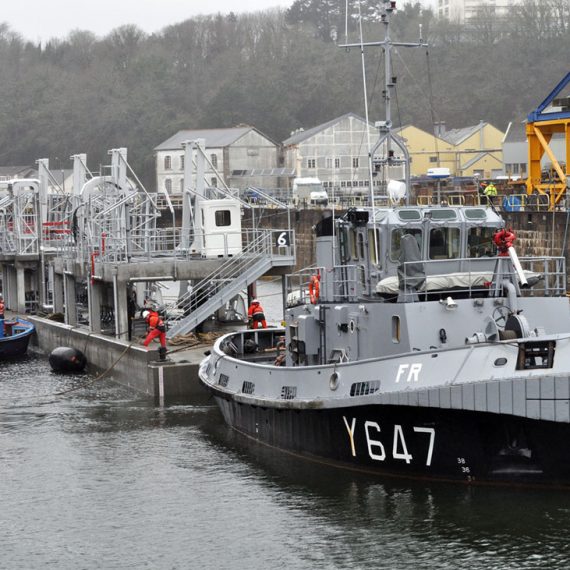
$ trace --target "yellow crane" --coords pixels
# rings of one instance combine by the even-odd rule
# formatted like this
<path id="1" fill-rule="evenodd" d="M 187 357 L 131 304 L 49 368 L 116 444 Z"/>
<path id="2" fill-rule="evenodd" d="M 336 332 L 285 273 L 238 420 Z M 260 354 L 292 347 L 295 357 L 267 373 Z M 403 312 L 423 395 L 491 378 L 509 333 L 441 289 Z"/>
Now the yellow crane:
<path id="1" fill-rule="evenodd" d="M 528 196 L 536 191 L 541 194 L 548 195 L 551 210 L 555 208 L 558 203 L 565 195 L 569 187 L 570 175 L 570 96 L 559 97 L 560 93 L 570 82 L 570 71 L 558 84 L 537 108 L 528 115 L 526 129 L 528 144 L 528 177 L 526 183 Z M 561 164 L 556 158 L 549 145 L 554 133 L 564 133 L 565 147 L 565 164 Z M 549 180 L 543 180 L 542 173 L 541 160 L 546 153 L 552 164 L 553 174 Z"/>

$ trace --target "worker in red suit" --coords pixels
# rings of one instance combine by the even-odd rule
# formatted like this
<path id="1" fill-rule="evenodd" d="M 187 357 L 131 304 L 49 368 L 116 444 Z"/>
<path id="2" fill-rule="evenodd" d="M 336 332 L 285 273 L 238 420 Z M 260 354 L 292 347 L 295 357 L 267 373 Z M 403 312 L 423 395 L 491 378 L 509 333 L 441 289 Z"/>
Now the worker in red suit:
<path id="1" fill-rule="evenodd" d="M 267 328 L 267 325 L 263 309 L 261 305 L 257 299 L 253 299 L 250 306 L 248 310 L 248 320 L 250 324 L 251 328 L 255 329 L 260 328 Z"/>
<path id="2" fill-rule="evenodd" d="M 144 346 L 148 346 L 154 339 L 158 337 L 161 345 L 159 349 L 159 354 L 160 360 L 166 360 L 166 328 L 164 323 L 157 312 L 153 310 L 144 310 L 142 315 L 148 325 L 149 331 L 146 338 L 143 343 Z"/>

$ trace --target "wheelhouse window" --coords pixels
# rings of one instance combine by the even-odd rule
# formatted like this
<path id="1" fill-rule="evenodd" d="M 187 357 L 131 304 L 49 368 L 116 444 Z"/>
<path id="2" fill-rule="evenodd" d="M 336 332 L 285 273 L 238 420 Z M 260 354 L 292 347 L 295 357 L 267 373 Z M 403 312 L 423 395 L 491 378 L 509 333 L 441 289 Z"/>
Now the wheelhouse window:
<path id="1" fill-rule="evenodd" d="M 228 210 L 217 210 L 215 213 L 215 223 L 217 227 L 231 226 L 231 212 Z"/>
<path id="2" fill-rule="evenodd" d="M 490 257 L 495 256 L 495 247 L 493 242 L 493 238 L 496 228 L 488 227 L 473 227 L 469 229 L 467 239 L 467 254 L 469 258 Z"/>
<path id="3" fill-rule="evenodd" d="M 399 261 L 399 258 L 401 250 L 401 239 L 403 235 L 413 235 L 418 243 L 418 247 L 421 254 L 422 250 L 422 230 L 418 228 L 408 228 L 404 229 L 401 228 L 392 230 L 391 239 L 391 243 L 390 256 L 391 260 L 395 262 Z"/>
<path id="4" fill-rule="evenodd" d="M 368 236 L 369 258 L 371 263 L 380 267 L 381 265 L 378 260 L 378 258 L 380 255 L 380 231 L 378 228 L 375 230 L 371 228 L 368 231 Z"/>
<path id="5" fill-rule="evenodd" d="M 429 254 L 429 258 L 434 260 L 449 259 L 454 259 L 460 257 L 460 232 L 459 228 L 446 227 L 432 228 L 430 232 Z"/>
<path id="6" fill-rule="evenodd" d="M 358 231 L 357 236 L 357 245 L 358 255 L 359 259 L 363 260 L 365 258 L 365 254 L 364 237 L 362 233 Z"/>

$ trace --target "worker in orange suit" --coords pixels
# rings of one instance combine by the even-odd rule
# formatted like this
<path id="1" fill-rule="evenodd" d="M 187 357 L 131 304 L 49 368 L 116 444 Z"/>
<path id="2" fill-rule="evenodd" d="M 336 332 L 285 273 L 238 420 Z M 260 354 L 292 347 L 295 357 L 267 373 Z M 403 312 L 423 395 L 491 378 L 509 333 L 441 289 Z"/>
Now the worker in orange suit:
<path id="1" fill-rule="evenodd" d="M 251 328 L 255 329 L 260 328 L 267 328 L 267 325 L 263 309 L 261 305 L 257 299 L 253 299 L 250 306 L 248 310 L 248 320 L 250 324 Z"/>
<path id="2" fill-rule="evenodd" d="M 149 329 L 147 336 L 142 344 L 146 347 L 156 338 L 158 337 L 160 342 L 159 354 L 160 360 L 166 360 L 166 328 L 164 323 L 157 312 L 153 310 L 144 310 L 142 314 Z"/>

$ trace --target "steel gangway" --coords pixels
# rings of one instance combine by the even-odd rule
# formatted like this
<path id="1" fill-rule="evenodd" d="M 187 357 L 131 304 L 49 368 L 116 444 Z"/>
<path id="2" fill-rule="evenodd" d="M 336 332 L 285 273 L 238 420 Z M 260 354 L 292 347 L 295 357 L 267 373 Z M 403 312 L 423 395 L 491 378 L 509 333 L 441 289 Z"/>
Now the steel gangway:
<path id="1" fill-rule="evenodd" d="M 168 330 L 167 334 L 169 338 L 190 332 L 247 287 L 273 268 L 294 265 L 295 261 L 294 242 L 294 230 L 287 230 L 288 238 L 286 246 L 276 245 L 274 238 L 276 234 L 275 230 L 255 230 L 241 252 L 230 258 L 217 269 L 194 285 L 188 292 L 166 308 Z"/>

